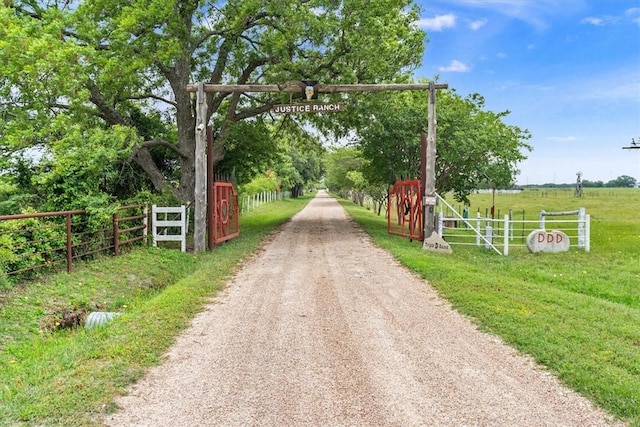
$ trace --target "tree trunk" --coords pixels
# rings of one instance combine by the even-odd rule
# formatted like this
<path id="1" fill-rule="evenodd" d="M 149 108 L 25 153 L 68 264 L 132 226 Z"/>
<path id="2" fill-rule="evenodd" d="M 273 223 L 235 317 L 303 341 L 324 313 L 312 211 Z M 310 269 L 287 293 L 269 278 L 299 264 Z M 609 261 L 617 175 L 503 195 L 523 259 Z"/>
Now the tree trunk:
<path id="1" fill-rule="evenodd" d="M 297 198 L 303 195 L 303 186 L 300 184 L 296 184 L 291 190 L 293 199 L 294 198 Z"/>

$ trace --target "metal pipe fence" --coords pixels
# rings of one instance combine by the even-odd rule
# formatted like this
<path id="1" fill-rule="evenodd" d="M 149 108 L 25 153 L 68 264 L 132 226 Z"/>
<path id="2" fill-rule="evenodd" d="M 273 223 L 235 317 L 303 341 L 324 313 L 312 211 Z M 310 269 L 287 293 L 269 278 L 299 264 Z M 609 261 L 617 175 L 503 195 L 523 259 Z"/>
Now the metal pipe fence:
<path id="1" fill-rule="evenodd" d="M 483 217 L 478 211 L 475 218 L 447 217 L 438 212 L 436 230 L 450 245 L 464 245 L 482 247 L 486 249 L 494 249 L 503 255 L 508 255 L 511 248 L 527 248 L 527 238 L 533 232 L 539 230 L 558 230 L 564 232 L 569 237 L 570 245 L 568 246 L 590 252 L 590 216 L 586 214 L 576 219 L 551 219 L 547 218 L 543 224 L 538 220 L 527 220 L 513 217 L 510 213 L 501 218 Z"/>

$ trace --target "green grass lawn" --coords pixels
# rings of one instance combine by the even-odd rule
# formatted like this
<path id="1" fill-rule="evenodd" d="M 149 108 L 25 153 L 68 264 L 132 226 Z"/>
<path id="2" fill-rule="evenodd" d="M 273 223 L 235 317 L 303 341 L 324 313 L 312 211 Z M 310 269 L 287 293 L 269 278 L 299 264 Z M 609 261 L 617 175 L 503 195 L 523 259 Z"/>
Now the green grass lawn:
<path id="1" fill-rule="evenodd" d="M 0 294 L 0 425 L 75 426 L 100 425 L 97 415 L 115 410 L 114 397 L 142 375 L 149 366 L 159 363 L 162 355 L 205 303 L 223 287 L 226 280 L 242 260 L 253 253 L 268 233 L 302 209 L 312 195 L 299 199 L 289 199 L 268 204 L 242 216 L 240 237 L 219 246 L 213 251 L 196 255 L 169 249 L 145 248 L 114 258 L 106 258 L 78 266 L 73 274 L 61 274 Z M 81 327 L 62 329 L 55 327 L 64 321 L 60 314 L 82 310 L 122 312 L 121 316 L 106 327 L 85 330 Z"/>
<path id="2" fill-rule="evenodd" d="M 536 218 L 540 209 L 550 211 L 569 210 L 585 207 L 591 216 L 591 252 L 587 253 L 576 249 L 560 254 L 531 254 L 526 251 L 516 251 L 506 257 L 472 246 L 454 246 L 452 255 L 422 251 L 420 243 L 387 235 L 385 219 L 348 201 L 341 202 L 351 215 L 372 237 L 377 244 L 388 250 L 405 265 L 425 278 L 462 313 L 475 319 L 480 328 L 500 336 L 506 341 L 546 366 L 564 382 L 613 414 L 640 427 L 640 190 L 586 189 L 584 198 L 573 198 L 573 191 L 552 190 L 544 197 L 538 192 L 526 192 L 516 195 L 496 195 L 496 208 L 505 213 L 510 209 L 523 209 Z M 484 194 L 471 197 L 471 211 L 492 206 L 491 194 Z"/>
<path id="3" fill-rule="evenodd" d="M 159 361 L 163 353 L 210 297 L 217 292 L 241 261 L 254 252 L 267 233 L 302 208 L 309 198 L 271 203 L 242 216 L 241 236 L 209 252 L 197 255 L 175 251 L 149 248 L 79 266 L 73 274 L 61 274 L 10 292 L 0 293 L 0 425 L 88 426 L 99 425 L 97 415 L 115 410 L 113 398 Z M 539 193 L 496 196 L 496 207 L 505 212 L 510 208 L 531 211 L 534 219 L 539 209 L 554 210 L 574 209 L 583 205 L 592 216 L 591 253 L 574 250 L 561 254 L 530 254 L 519 250 L 506 257 L 474 247 L 455 247 L 452 256 L 422 251 L 419 243 L 387 235 L 385 219 L 347 201 L 341 202 L 381 247 L 388 249 L 403 263 L 424 277 L 461 312 L 475 319 L 480 328 L 495 334 L 550 368 L 565 383 L 632 425 L 640 425 L 640 192 L 586 189 L 584 198 L 574 200 L 572 192 L 549 193 L 543 198 Z M 121 317 L 107 327 L 88 330 L 77 328 L 52 331 L 59 319 L 52 314 L 78 308 L 123 312 Z M 491 194 L 473 196 L 471 209 L 491 207 Z"/>

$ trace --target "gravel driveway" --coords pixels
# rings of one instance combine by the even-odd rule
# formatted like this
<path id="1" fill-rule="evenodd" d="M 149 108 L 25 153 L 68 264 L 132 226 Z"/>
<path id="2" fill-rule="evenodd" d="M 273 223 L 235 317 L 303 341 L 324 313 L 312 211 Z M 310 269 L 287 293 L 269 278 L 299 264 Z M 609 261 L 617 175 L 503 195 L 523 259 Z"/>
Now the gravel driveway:
<path id="1" fill-rule="evenodd" d="M 368 237 L 353 223 L 335 200 L 321 192 L 268 242 L 233 278 L 225 291 L 197 317 L 166 355 L 163 365 L 153 368 L 117 402 L 122 410 L 102 420 L 110 426 L 542 426 L 605 426 L 609 417 L 584 398 L 560 385 L 555 377 L 493 336 L 480 332 L 471 321 L 457 313 L 431 287 L 394 261 L 386 252 L 372 245 Z"/>

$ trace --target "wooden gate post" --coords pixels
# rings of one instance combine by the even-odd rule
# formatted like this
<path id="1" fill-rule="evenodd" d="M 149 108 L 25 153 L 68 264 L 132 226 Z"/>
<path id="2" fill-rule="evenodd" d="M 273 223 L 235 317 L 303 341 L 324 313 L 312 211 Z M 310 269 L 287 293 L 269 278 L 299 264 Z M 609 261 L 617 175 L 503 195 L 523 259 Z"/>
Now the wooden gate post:
<path id="1" fill-rule="evenodd" d="M 436 93 L 434 84 L 430 81 L 428 95 L 428 130 L 426 140 L 425 153 L 426 161 L 424 165 L 425 169 L 423 172 L 424 177 L 424 195 L 423 199 L 424 207 L 424 239 L 430 238 L 434 230 L 435 190 L 435 184 L 436 174 L 435 170 L 436 150 L 436 128 L 437 124 L 436 113 Z"/>
<path id="2" fill-rule="evenodd" d="M 206 162 L 207 156 L 207 134 L 206 130 L 207 124 L 207 101 L 203 83 L 199 83 L 197 91 L 196 120 L 196 124 L 195 137 L 196 141 L 195 156 L 195 183 L 194 196 L 195 200 L 194 219 L 194 252 L 198 253 L 206 249 L 206 223 L 207 201 L 207 166 Z"/>
<path id="3" fill-rule="evenodd" d="M 424 232 L 423 249 L 428 250 L 442 252 L 451 253 L 451 248 L 449 244 L 444 241 L 434 229 L 436 197 L 435 185 L 436 177 L 436 128 L 437 124 L 436 113 L 436 87 L 434 83 L 430 81 L 429 85 L 428 106 L 428 131 L 426 141 L 426 160 L 425 169 L 423 173 L 425 177 L 425 182 L 423 202 Z"/>

